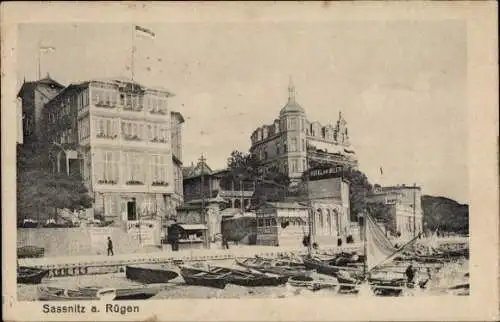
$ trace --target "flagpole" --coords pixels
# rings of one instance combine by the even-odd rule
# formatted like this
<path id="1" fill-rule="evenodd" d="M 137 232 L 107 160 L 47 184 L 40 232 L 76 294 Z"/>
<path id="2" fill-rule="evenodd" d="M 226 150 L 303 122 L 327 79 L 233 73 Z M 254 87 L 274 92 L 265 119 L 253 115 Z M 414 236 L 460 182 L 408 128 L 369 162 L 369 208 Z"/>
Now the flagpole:
<path id="1" fill-rule="evenodd" d="M 131 42 L 131 67 L 130 65 L 131 71 L 131 77 L 132 81 L 134 80 L 135 56 L 135 26 L 134 24 L 132 28 L 132 32 L 131 37 L 132 35 Z"/>
<path id="2" fill-rule="evenodd" d="M 38 80 L 42 79 L 41 78 L 41 43 L 39 40 L 38 45 L 38 49 L 37 47 L 38 53 L 38 57 L 37 55 L 38 61 Z"/>

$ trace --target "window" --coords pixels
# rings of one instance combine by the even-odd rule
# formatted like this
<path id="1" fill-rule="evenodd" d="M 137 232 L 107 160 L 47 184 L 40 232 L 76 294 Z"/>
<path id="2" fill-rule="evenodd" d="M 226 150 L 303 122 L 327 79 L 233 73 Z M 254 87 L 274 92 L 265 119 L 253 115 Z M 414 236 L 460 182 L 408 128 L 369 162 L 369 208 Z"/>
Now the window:
<path id="1" fill-rule="evenodd" d="M 123 109 L 133 111 L 141 111 L 143 107 L 143 105 L 142 107 L 143 102 L 142 98 L 138 95 L 131 93 L 120 93 L 120 103 L 123 107 Z"/>
<path id="2" fill-rule="evenodd" d="M 290 148 L 290 152 L 296 152 L 297 150 L 297 138 L 292 138 L 291 141 Z"/>
<path id="3" fill-rule="evenodd" d="M 158 143 L 168 143 L 169 141 L 170 136 L 169 129 L 168 127 L 162 124 L 158 124 L 152 123 L 154 124 L 148 124 L 146 127 L 146 131 L 148 140 Z"/>
<path id="4" fill-rule="evenodd" d="M 119 179 L 119 171 L 120 151 L 98 151 L 96 154 L 96 166 L 95 173 L 98 183 L 103 184 L 116 184 Z"/>
<path id="5" fill-rule="evenodd" d="M 95 106 L 100 107 L 109 107 L 107 108 L 115 107 L 117 104 L 117 94 L 116 90 L 109 88 L 93 88 L 92 91 L 92 102 Z"/>
<path id="6" fill-rule="evenodd" d="M 141 153 L 133 152 L 125 152 L 125 171 L 126 175 L 125 176 L 126 180 L 125 180 L 127 184 L 143 184 L 144 182 L 145 173 L 143 165 L 143 156 Z"/>
<path id="7" fill-rule="evenodd" d="M 294 159 L 293 161 L 292 159 L 291 166 L 291 172 L 294 173 L 298 172 L 298 160 Z"/>
<path id="8" fill-rule="evenodd" d="M 296 118 L 292 118 L 290 121 L 290 129 L 292 130 L 296 130 L 298 129 L 298 125 L 297 120 Z"/>
<path id="9" fill-rule="evenodd" d="M 133 141 L 139 141 L 143 138 L 144 125 L 137 122 L 127 121 L 122 121 L 121 132 L 122 130 L 122 135 L 124 140 Z"/>
<path id="10" fill-rule="evenodd" d="M 306 152 L 306 144 L 305 139 L 302 139 L 302 151 L 305 152 Z"/>
<path id="11" fill-rule="evenodd" d="M 108 118 L 95 118 L 94 123 L 96 135 L 97 138 L 101 138 L 112 139 L 116 138 L 117 136 L 115 128 L 115 124 L 116 124 L 115 120 Z"/>
<path id="12" fill-rule="evenodd" d="M 277 142 L 276 147 L 276 155 L 280 155 L 280 142 Z"/>
<path id="13" fill-rule="evenodd" d="M 150 170 L 152 185 L 168 185 L 168 172 L 169 166 L 167 158 L 165 155 L 152 155 L 150 161 Z"/>

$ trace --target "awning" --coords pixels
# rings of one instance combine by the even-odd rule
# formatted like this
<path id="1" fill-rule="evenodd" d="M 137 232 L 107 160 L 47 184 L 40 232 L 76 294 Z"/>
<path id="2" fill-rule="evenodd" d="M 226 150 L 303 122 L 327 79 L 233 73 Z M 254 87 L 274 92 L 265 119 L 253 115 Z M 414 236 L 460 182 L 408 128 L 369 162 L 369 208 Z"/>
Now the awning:
<path id="1" fill-rule="evenodd" d="M 179 224 L 180 227 L 185 230 L 206 230 L 209 229 L 205 226 L 207 225 L 199 224 Z"/>

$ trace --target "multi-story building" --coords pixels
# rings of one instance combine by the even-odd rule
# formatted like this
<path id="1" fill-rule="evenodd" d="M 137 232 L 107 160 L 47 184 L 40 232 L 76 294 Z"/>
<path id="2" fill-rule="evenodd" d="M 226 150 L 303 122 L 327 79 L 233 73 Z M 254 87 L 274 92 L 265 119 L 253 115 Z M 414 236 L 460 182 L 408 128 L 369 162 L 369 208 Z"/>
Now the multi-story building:
<path id="1" fill-rule="evenodd" d="M 281 110 L 278 118 L 270 125 L 262 125 L 251 134 L 251 145 L 250 152 L 257 156 L 266 170 L 277 171 L 287 174 L 293 181 L 299 179 L 312 162 L 326 162 L 336 165 L 342 165 L 350 167 L 357 167 L 357 158 L 349 139 L 347 123 L 340 113 L 336 126 L 329 125 L 322 125 L 318 122 L 308 120 L 304 109 L 297 102 L 295 96 L 295 88 L 290 81 L 288 100 L 286 104 Z"/>
<path id="2" fill-rule="evenodd" d="M 36 142 L 37 138 L 43 135 L 45 129 L 42 123 L 42 112 L 44 105 L 60 92 L 65 87 L 48 76 L 36 81 L 24 81 L 16 97 L 21 101 L 21 107 L 22 133 L 23 137 L 21 141 L 28 144 Z"/>
<path id="3" fill-rule="evenodd" d="M 395 229 L 395 233 L 404 237 L 412 237 L 423 231 L 423 213 L 421 205 L 421 188 L 415 185 L 398 185 L 385 187 L 376 186 L 371 194 L 367 196 L 367 201 L 370 203 L 382 203 L 388 206 L 389 208 L 390 215 L 393 221 L 392 225 Z"/>
<path id="4" fill-rule="evenodd" d="M 193 164 L 183 169 L 184 202 L 189 203 L 200 203 L 202 196 L 207 199 L 214 198 L 218 198 L 223 201 L 222 205 L 226 208 L 248 209 L 251 205 L 251 200 L 253 196 L 255 189 L 253 182 L 228 182 L 226 187 L 221 185 L 229 170 L 225 169 L 221 170 L 213 170 L 207 165 L 205 161 L 200 161 L 195 165 Z M 202 192 L 202 181 L 203 183 L 203 195 Z"/>
<path id="5" fill-rule="evenodd" d="M 92 80 L 77 84 L 71 84 L 46 103 L 43 110 L 47 140 L 52 143 L 52 157 L 54 170 L 70 173 L 80 173 L 94 198 L 93 214 L 106 220 L 131 224 L 140 219 L 162 218 L 174 215 L 176 207 L 182 203 L 182 145 L 181 126 L 184 121 L 180 113 L 172 111 L 169 105 L 169 98 L 174 95 L 166 90 L 149 88 L 128 80 L 112 79 L 108 80 Z"/>

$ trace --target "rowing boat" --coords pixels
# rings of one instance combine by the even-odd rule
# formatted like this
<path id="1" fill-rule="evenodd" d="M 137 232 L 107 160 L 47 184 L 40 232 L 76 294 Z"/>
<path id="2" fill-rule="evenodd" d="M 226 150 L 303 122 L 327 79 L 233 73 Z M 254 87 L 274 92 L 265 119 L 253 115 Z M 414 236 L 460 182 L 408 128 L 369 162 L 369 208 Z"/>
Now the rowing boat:
<path id="1" fill-rule="evenodd" d="M 179 274 L 171 269 L 169 266 L 161 264 L 142 264 L 138 265 L 126 265 L 126 277 L 131 280 L 137 281 L 144 284 L 166 283 L 171 280 L 179 276 Z"/>
<path id="2" fill-rule="evenodd" d="M 27 267 L 22 267 L 22 266 L 17 268 L 17 283 L 24 284 L 40 284 L 42 279 L 48 275 L 50 270 Z"/>
<path id="3" fill-rule="evenodd" d="M 162 290 L 158 287 L 140 286 L 130 286 L 132 287 L 120 288 L 115 288 L 116 296 L 113 300 L 143 300 L 151 298 L 158 294 Z M 100 288 L 96 286 L 89 286 L 85 287 L 79 288 L 79 290 L 93 292 L 97 292 Z"/>
<path id="4" fill-rule="evenodd" d="M 201 271 L 191 266 L 181 266 L 181 274 L 186 284 L 191 285 L 203 286 L 216 288 L 220 289 L 224 289 L 229 282 L 228 277 L 231 273 L 214 273 L 205 271 Z"/>
<path id="5" fill-rule="evenodd" d="M 117 294 L 115 289 L 111 288 L 93 289 L 71 289 L 55 287 L 47 286 L 39 286 L 38 291 L 38 296 L 39 300 L 44 301 L 67 301 L 82 300 L 86 301 L 93 300 L 97 300 L 110 301 L 115 299 Z"/>

